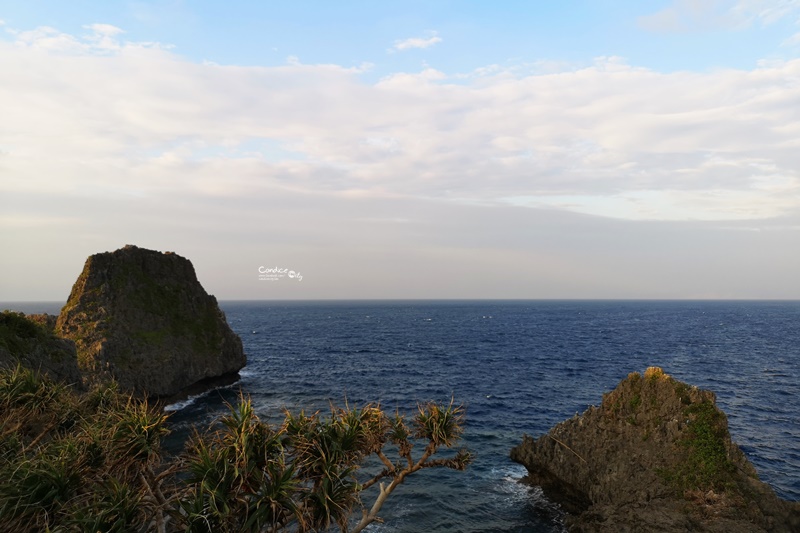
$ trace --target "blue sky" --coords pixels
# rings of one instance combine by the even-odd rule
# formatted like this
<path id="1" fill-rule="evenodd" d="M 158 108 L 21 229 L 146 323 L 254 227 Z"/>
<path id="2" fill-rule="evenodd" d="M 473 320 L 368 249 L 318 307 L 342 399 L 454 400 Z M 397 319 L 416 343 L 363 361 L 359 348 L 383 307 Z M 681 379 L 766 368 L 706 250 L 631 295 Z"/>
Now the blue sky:
<path id="1" fill-rule="evenodd" d="M 513 1 L 497 2 L 468 1 L 340 2 L 303 1 L 289 2 L 80 1 L 70 2 L 32 0 L 24 2 L 4 2 L 3 19 L 8 26 L 24 30 L 46 25 L 75 36 L 85 33 L 85 26 L 95 23 L 110 24 L 125 30 L 127 39 L 173 45 L 175 52 L 194 61 L 210 61 L 228 65 L 271 66 L 284 64 L 290 55 L 310 64 L 329 63 L 345 66 L 373 65 L 372 75 L 417 69 L 424 63 L 453 74 L 464 73 L 493 64 L 511 65 L 546 61 L 582 66 L 599 56 L 619 56 L 636 65 L 664 71 L 727 68 L 751 68 L 763 59 L 793 57 L 798 48 L 783 43 L 797 32 L 797 2 L 787 1 L 726 2 L 722 1 L 648 1 L 632 2 L 607 0 L 548 2 Z M 442 40 L 432 47 L 409 49 L 404 53 L 390 53 L 396 43 L 411 38 L 428 39 L 435 36 Z M 653 20 L 660 14 L 665 20 L 660 27 Z"/>
<path id="2" fill-rule="evenodd" d="M 86 256 L 128 244 L 173 251 L 192 259 L 206 288 L 224 298 L 800 298 L 800 246 L 800 0 L 717 0 L 513 2 L 320 2 L 44 1 L 0 2 L 0 246 L 0 301 L 64 299 Z M 259 280 L 257 270 L 267 264 L 302 271 L 302 282 Z"/>

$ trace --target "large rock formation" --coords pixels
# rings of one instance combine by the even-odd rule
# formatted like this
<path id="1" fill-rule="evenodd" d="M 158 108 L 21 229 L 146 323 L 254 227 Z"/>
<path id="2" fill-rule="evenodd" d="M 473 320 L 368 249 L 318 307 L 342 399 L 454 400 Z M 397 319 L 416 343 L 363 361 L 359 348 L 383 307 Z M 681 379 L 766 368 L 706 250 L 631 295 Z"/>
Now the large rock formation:
<path id="1" fill-rule="evenodd" d="M 653 531 L 783 532 L 800 531 L 800 504 L 780 500 L 769 486 L 759 481 L 755 469 L 729 437 L 726 415 L 715 406 L 715 394 L 678 382 L 653 366 L 643 375 L 632 373 L 611 392 L 605 395 L 600 407 L 591 407 L 581 415 L 556 425 L 549 433 L 535 440 L 524 435 L 522 444 L 512 449 L 511 458 L 528 468 L 527 482 L 541 487 L 550 499 L 559 503 L 570 516 L 568 522 L 571 531 L 590 532 Z"/>
<path id="2" fill-rule="evenodd" d="M 80 367 L 88 371 L 109 373 L 124 388 L 140 395 L 163 397 L 174 396 L 201 382 L 213 379 L 232 380 L 246 363 L 240 339 L 230 328 L 214 297 L 208 294 L 199 283 L 190 260 L 170 252 L 162 253 L 129 245 L 114 252 L 101 253 L 90 256 L 57 320 L 56 332 L 76 343 Z"/>
<path id="3" fill-rule="evenodd" d="M 82 377 L 77 364 L 77 352 L 73 342 L 55 336 L 53 331 L 56 317 L 49 315 L 28 315 L 4 310 L 0 315 L 0 367 L 11 368 L 19 365 L 39 371 L 58 381 L 69 383 L 80 388 L 82 384 Z"/>

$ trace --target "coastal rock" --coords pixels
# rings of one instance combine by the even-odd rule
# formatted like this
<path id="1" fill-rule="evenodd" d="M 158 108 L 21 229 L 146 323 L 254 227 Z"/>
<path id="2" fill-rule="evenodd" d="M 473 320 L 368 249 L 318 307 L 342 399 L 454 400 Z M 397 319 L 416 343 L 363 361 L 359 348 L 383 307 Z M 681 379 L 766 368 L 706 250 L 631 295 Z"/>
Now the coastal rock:
<path id="1" fill-rule="evenodd" d="M 0 367 L 12 368 L 18 365 L 40 371 L 55 380 L 82 387 L 82 376 L 78 367 L 76 347 L 72 341 L 54 336 L 54 329 L 56 317 L 52 315 L 27 315 L 11 311 L 0 312 Z"/>
<path id="2" fill-rule="evenodd" d="M 215 380 L 231 381 L 238 378 L 238 372 L 246 363 L 241 341 L 230 328 L 214 297 L 206 292 L 198 281 L 191 261 L 171 252 L 162 253 L 129 245 L 115 251 L 96 254 L 89 257 L 58 318 L 55 328 L 58 334 L 75 342 L 80 368 L 85 371 L 110 374 L 123 388 L 142 396 L 167 397 L 178 395 L 197 384 Z"/>
<path id="3" fill-rule="evenodd" d="M 569 515 L 568 524 L 571 531 L 588 532 L 648 531 L 781 532 L 800 531 L 800 503 L 780 500 L 768 485 L 758 480 L 755 469 L 730 437 L 725 414 L 715 406 L 715 394 L 682 383 L 666 375 L 660 368 L 650 367 L 644 374 L 632 373 L 611 392 L 604 395 L 602 404 L 557 425 L 537 440 L 525 435 L 522 443 L 511 451 L 511 458 L 528 469 L 527 482 L 541 487 L 547 497 L 560 504 Z"/>

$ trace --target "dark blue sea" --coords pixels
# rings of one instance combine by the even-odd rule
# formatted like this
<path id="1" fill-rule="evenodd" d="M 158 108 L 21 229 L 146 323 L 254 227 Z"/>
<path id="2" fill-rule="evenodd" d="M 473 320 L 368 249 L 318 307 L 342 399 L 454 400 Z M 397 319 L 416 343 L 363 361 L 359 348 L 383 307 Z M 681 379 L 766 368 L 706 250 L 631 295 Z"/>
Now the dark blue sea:
<path id="1" fill-rule="evenodd" d="M 728 414 L 731 433 L 761 474 L 783 499 L 800 499 L 800 302 L 479 301 L 405 302 L 223 302 L 230 325 L 242 338 L 249 362 L 237 387 L 212 393 L 176 412 L 175 425 L 207 420 L 224 408 L 224 401 L 234 401 L 239 387 L 251 396 L 264 418 L 275 418 L 283 408 L 327 411 L 329 404 L 380 402 L 385 408 L 411 411 L 418 402 L 451 400 L 466 404 L 467 413 L 464 444 L 476 454 L 475 463 L 465 472 L 424 470 L 416 474 L 392 495 L 382 513 L 386 522 L 375 531 L 394 532 L 518 532 L 562 530 L 560 512 L 536 490 L 517 483 L 526 471 L 508 459 L 509 449 L 519 443 L 524 432 L 537 437 L 557 423 L 594 404 L 630 372 L 657 365 L 676 378 L 716 392 L 719 406 Z"/>
<path id="2" fill-rule="evenodd" d="M 526 470 L 508 459 L 509 450 L 521 441 L 523 433 L 538 437 L 553 425 L 601 402 L 601 397 L 629 373 L 658 365 L 675 378 L 716 392 L 719 406 L 727 413 L 732 436 L 755 465 L 761 477 L 784 499 L 800 500 L 800 302 L 716 301 L 392 301 L 384 302 L 222 302 L 228 321 L 243 341 L 248 363 L 238 384 L 179 405 L 172 418 L 176 434 L 188 431 L 189 424 L 205 424 L 237 398 L 239 387 L 253 399 L 262 417 L 275 420 L 283 408 L 327 411 L 329 404 L 379 402 L 389 410 L 412 410 L 417 402 L 455 400 L 466 405 L 467 415 L 464 443 L 477 457 L 466 472 L 424 470 L 413 475 L 390 497 L 381 514 L 386 522 L 373 530 L 385 532 L 543 532 L 562 531 L 560 511 L 535 489 L 518 483 Z"/>

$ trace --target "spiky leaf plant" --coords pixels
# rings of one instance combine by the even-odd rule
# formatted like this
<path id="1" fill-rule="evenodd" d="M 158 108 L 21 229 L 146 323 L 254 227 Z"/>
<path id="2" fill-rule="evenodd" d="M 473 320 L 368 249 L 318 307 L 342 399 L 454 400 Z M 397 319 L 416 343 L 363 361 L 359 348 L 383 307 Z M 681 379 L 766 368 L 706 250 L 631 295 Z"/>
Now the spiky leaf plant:
<path id="1" fill-rule="evenodd" d="M 449 459 L 431 459 L 439 447 L 450 447 L 460 439 L 464 411 L 462 406 L 431 404 L 420 405 L 414 421 L 415 432 L 410 430 L 401 414 L 389 418 L 378 404 L 369 404 L 361 408 L 331 408 L 330 415 L 285 412 L 282 426 L 274 428 L 260 421 L 249 399 L 243 399 L 207 434 L 196 434 L 185 458 L 188 487 L 181 500 L 180 512 L 175 517 L 185 531 L 197 532 L 220 531 L 278 531 L 285 527 L 300 531 L 321 531 L 337 527 L 343 531 L 358 531 L 380 519 L 377 514 L 388 496 L 411 474 L 425 468 L 442 467 L 464 470 L 473 457 L 464 450 Z M 384 468 L 361 483 L 364 460 L 374 453 Z M 380 483 L 380 489 L 370 510 L 362 506 L 369 489 Z M 415 460 L 411 453 L 414 440 L 421 440 L 425 451 Z M 387 457 L 386 444 L 398 453 L 400 460 L 395 464 Z M 362 518 L 355 524 L 351 517 L 360 506 Z M 379 482 L 390 479 L 388 486 Z"/>
<path id="2" fill-rule="evenodd" d="M 28 369 L 18 368 L 0 372 L 0 458 L 0 530 L 20 532 L 49 531 L 146 531 L 150 523 L 163 525 L 163 513 L 169 504 L 161 489 L 168 466 L 163 464 L 160 452 L 160 442 L 166 432 L 164 414 L 145 403 L 122 395 L 112 386 L 96 385 L 91 392 L 81 393 Z"/>
<path id="3" fill-rule="evenodd" d="M 418 413 L 414 420 L 415 432 L 415 437 L 427 440 L 435 447 L 443 446 L 449 447 L 459 440 L 463 430 L 464 407 L 455 405 L 452 399 L 450 405 L 445 406 L 433 403 L 418 407 Z"/>
<path id="4" fill-rule="evenodd" d="M 472 457 L 462 450 L 450 458 L 432 459 L 438 449 L 452 446 L 462 434 L 463 408 L 455 405 L 421 404 L 410 428 L 402 414 L 388 416 L 377 403 L 359 408 L 331 408 L 329 416 L 285 413 L 283 423 L 274 427 L 260 420 L 250 400 L 243 397 L 205 433 L 195 432 L 181 458 L 164 458 L 161 443 L 167 431 L 167 415 L 154 406 L 121 393 L 114 384 L 96 384 L 82 394 L 22 367 L 0 371 L 0 531 L 31 532 L 185 532 L 221 533 L 336 530 L 357 532 L 376 520 L 385 499 L 412 473 L 429 467 L 465 468 Z M 363 506 L 372 486 L 379 490 L 370 509 Z M 424 445 L 420 457 L 413 457 L 414 442 Z M 363 513 L 357 523 L 351 516 L 359 508 Z M 398 454 L 395 462 L 390 461 L 390 452 Z M 378 463 L 365 461 L 374 454 Z M 382 470 L 370 473 L 374 463 Z"/>
<path id="5" fill-rule="evenodd" d="M 257 532 L 275 528 L 301 517 L 298 503 L 301 499 L 294 467 L 285 463 L 286 455 L 281 441 L 283 430 L 275 430 L 258 419 L 249 399 L 242 398 L 237 406 L 229 406 L 229 414 L 222 418 L 216 429 L 204 435 L 195 434 L 184 459 L 188 473 L 186 490 L 180 501 L 180 511 L 175 517 L 185 531 L 237 531 Z"/>

